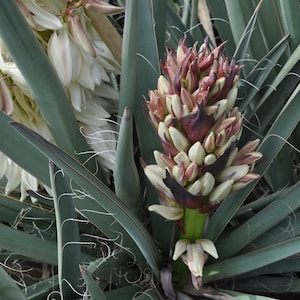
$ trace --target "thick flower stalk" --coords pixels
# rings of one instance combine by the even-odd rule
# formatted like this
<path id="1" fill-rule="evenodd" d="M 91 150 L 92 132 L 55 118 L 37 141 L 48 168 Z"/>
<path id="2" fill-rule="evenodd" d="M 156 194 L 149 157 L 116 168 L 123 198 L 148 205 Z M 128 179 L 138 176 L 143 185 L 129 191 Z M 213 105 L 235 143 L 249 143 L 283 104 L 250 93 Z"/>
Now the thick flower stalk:
<path id="1" fill-rule="evenodd" d="M 17 4 L 47 53 L 64 87 L 76 117 L 81 126 L 82 133 L 86 138 L 91 147 L 96 153 L 98 159 L 104 168 L 113 169 L 115 159 L 116 139 L 113 128 L 108 120 L 112 113 L 117 111 L 118 90 L 111 81 L 111 74 L 120 74 L 120 66 L 93 26 L 91 20 L 87 16 L 88 11 L 92 10 L 99 15 L 109 15 L 122 12 L 123 8 L 110 5 L 104 1 L 98 0 L 83 0 L 79 1 L 61 0 L 46 1 L 42 0 L 17 0 Z M 0 70 L 1 74 L 0 95 L 0 109 L 9 115 L 15 120 L 24 124 L 52 142 L 54 142 L 48 129 L 41 115 L 25 80 L 2 43 L 0 43 Z M 3 167 L 0 177 L 6 176 L 7 181 L 5 192 L 9 193 L 21 183 L 22 199 L 26 198 L 26 189 L 37 190 L 38 181 L 12 162 L 5 155 L 0 154 L 0 162 Z"/>
<path id="2" fill-rule="evenodd" d="M 238 142 L 242 132 L 242 115 L 235 103 L 237 97 L 240 66 L 222 54 L 224 43 L 211 50 L 207 39 L 198 51 L 196 44 L 191 48 L 186 47 L 184 38 L 176 50 L 169 51 L 162 67 L 164 74 L 159 77 L 157 89 L 149 92 L 150 100 L 145 102 L 149 110 L 149 117 L 161 141 L 165 153 L 154 151 L 156 164 L 146 166 L 144 172 L 159 194 L 160 205 L 151 205 L 148 210 L 157 212 L 167 219 L 176 220 L 182 232 L 182 242 L 176 243 L 174 260 L 178 258 L 178 247 L 194 278 L 201 277 L 205 258 L 207 252 L 217 258 L 215 251 L 208 252 L 199 245 L 205 226 L 206 213 L 212 212 L 227 196 L 260 176 L 253 172 L 255 164 L 263 155 L 256 150 L 260 140 L 251 141 L 239 150 Z M 198 287 L 199 280 L 194 279 L 194 286 Z"/>

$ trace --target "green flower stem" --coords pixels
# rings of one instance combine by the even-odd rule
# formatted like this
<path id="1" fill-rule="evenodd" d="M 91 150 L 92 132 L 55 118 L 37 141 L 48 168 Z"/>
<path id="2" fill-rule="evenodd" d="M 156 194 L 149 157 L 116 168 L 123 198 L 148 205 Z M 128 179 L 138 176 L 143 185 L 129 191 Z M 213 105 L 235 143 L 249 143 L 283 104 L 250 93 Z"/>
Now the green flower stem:
<path id="1" fill-rule="evenodd" d="M 180 239 L 188 239 L 193 244 L 196 240 L 201 239 L 204 233 L 206 225 L 208 214 L 202 214 L 196 209 L 191 209 L 185 208 L 184 221 L 183 225 L 185 232 L 180 234 Z M 175 282 L 179 282 L 180 285 L 184 285 L 186 283 L 182 281 L 187 279 L 189 272 L 187 267 L 181 259 L 177 259 L 173 265 L 173 274 Z"/>
<path id="2" fill-rule="evenodd" d="M 191 209 L 185 208 L 184 223 L 184 228 L 185 232 L 181 234 L 180 239 L 186 239 L 190 240 L 191 243 L 194 243 L 196 239 L 201 239 L 203 235 L 205 228 L 208 214 L 202 214 L 196 209 Z"/>

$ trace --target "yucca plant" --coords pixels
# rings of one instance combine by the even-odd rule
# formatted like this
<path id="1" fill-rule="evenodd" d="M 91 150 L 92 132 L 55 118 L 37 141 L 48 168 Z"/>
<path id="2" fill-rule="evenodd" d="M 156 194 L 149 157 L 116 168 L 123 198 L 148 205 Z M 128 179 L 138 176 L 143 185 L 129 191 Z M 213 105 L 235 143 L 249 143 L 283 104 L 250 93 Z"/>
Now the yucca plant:
<path id="1" fill-rule="evenodd" d="M 0 34 L 2 41 L 2 66 L 0 130 L 1 169 L 3 192 L 1 196 L 1 279 L 0 296 L 6 299 L 150 299 L 277 299 L 299 293 L 298 272 L 299 258 L 298 208 L 299 186 L 297 182 L 299 102 L 299 38 L 295 24 L 299 14 L 298 1 L 207 1 L 161 1 L 138 0 L 118 1 L 119 6 L 124 6 L 124 29 L 118 18 L 109 20 L 105 13 L 121 13 L 121 8 L 113 8 L 101 0 L 73 1 L 21 1 L 0 1 Z M 32 118 L 26 123 L 23 115 L 14 113 L 21 98 L 29 105 L 20 107 Z M 104 45 L 109 64 L 101 59 L 97 46 Z M 117 139 L 116 158 L 105 156 L 102 151 L 113 150 Z M 97 71 L 91 73 L 92 65 L 80 72 L 79 65 L 91 61 Z M 73 61 L 79 45 L 81 59 Z M 91 123 L 88 108 L 92 109 L 95 117 Z M 92 144 L 100 139 L 107 147 Z M 22 77 L 16 77 L 12 70 L 20 70 Z M 118 127 L 108 126 L 116 117 Z M 71 44 L 73 48 L 66 56 L 65 51 Z M 119 81 L 118 66 L 122 59 Z M 105 136 L 103 130 L 109 130 L 109 137 Z M 114 114 L 110 120 L 107 111 Z M 7 67 L 16 64 L 14 69 Z"/>

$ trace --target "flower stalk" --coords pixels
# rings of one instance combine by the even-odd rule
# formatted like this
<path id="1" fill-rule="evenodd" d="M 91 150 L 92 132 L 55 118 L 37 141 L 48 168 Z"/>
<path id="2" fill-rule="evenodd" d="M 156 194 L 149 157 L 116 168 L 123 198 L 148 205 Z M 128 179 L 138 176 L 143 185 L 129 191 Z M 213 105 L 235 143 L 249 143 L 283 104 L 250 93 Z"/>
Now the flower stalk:
<path id="1" fill-rule="evenodd" d="M 180 238 L 175 245 L 173 261 L 180 257 L 191 273 L 191 279 L 194 286 L 197 290 L 201 288 L 203 267 L 208 255 L 218 258 L 217 250 L 212 242 L 203 238 L 208 219 L 208 215 L 213 212 L 227 196 L 259 177 L 253 172 L 256 162 L 262 157 L 261 153 L 255 151 L 259 141 L 253 141 L 239 149 L 238 145 L 242 130 L 242 115 L 235 103 L 238 91 L 239 73 L 241 67 L 236 64 L 235 59 L 229 60 L 223 53 L 225 42 L 211 50 L 207 38 L 197 51 L 197 44 L 190 48 L 186 47 L 184 38 L 180 43 L 177 49 L 168 51 L 165 62 L 162 66 L 163 75 L 158 78 L 157 89 L 149 92 L 150 101 L 145 101 L 149 111 L 149 118 L 160 139 L 165 153 L 154 151 L 155 165 L 144 166 L 145 174 L 156 189 L 159 195 L 160 205 L 153 205 L 148 208 L 158 213 L 167 219 L 176 221 L 181 233 Z M 182 270 L 182 265 L 175 263 L 175 273 L 179 274 Z"/>

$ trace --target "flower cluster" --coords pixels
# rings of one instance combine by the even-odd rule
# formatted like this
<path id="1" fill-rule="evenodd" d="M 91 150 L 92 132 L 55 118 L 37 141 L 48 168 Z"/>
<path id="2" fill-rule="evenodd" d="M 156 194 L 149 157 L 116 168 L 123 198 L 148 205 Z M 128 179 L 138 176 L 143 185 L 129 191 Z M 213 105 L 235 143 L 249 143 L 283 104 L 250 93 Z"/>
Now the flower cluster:
<path id="1" fill-rule="evenodd" d="M 251 141 L 239 150 L 237 144 L 242 132 L 242 114 L 234 105 L 237 97 L 239 73 L 240 68 L 233 58 L 231 62 L 222 53 L 225 44 L 222 44 L 211 51 L 207 39 L 197 52 L 196 45 L 189 49 L 183 40 L 176 51 L 168 51 L 165 64 L 161 67 L 166 76 L 161 75 L 158 80 L 158 88 L 149 92 L 150 101 L 146 101 L 150 119 L 159 136 L 165 153 L 154 151 L 156 164 L 146 166 L 144 170 L 146 175 L 158 192 L 161 204 L 149 208 L 168 219 L 177 220 L 181 219 L 184 213 L 184 208 L 198 209 L 202 212 L 207 212 L 212 210 L 231 193 L 241 188 L 259 176 L 253 172 L 255 162 L 263 156 L 256 150 L 260 140 Z"/>
<path id="2" fill-rule="evenodd" d="M 156 164 L 145 166 L 144 172 L 157 191 L 159 196 L 160 204 L 150 205 L 149 210 L 157 213 L 169 220 L 176 220 L 183 234 L 175 245 L 173 261 L 180 257 L 190 270 L 193 285 L 198 290 L 202 284 L 202 270 L 208 255 L 218 258 L 217 250 L 211 241 L 202 239 L 199 228 L 191 230 L 190 226 L 199 226 L 198 221 L 207 213 L 214 211 L 221 201 L 231 194 L 260 176 L 253 172 L 256 163 L 263 155 L 256 150 L 260 140 L 251 141 L 239 149 L 238 142 L 242 132 L 242 115 L 235 103 L 237 98 L 240 67 L 236 64 L 234 58 L 230 61 L 222 54 L 224 43 L 213 49 L 209 48 L 208 39 L 197 51 L 197 44 L 188 49 L 183 39 L 176 50 L 167 52 L 166 62 L 161 66 L 164 73 L 158 80 L 157 89 L 149 92 L 150 101 L 146 101 L 149 118 L 159 137 L 165 153 L 154 151 Z M 197 213 L 191 215 L 191 210 Z"/>
<path id="3" fill-rule="evenodd" d="M 111 126 L 107 119 L 117 111 L 117 102 L 119 95 L 117 88 L 112 84 L 110 74 L 120 74 L 119 62 L 115 58 L 94 27 L 92 21 L 88 16 L 89 11 L 100 15 L 109 15 L 122 12 L 123 8 L 111 5 L 102 0 L 83 0 L 79 1 L 61 0 L 46 1 L 42 0 L 16 0 L 17 4 L 48 55 L 64 87 L 73 109 L 75 115 L 82 129 L 82 133 L 87 139 L 91 146 L 98 155 L 98 159 L 104 168 L 113 169 L 115 159 L 116 139 Z M 24 124 L 49 140 L 54 142 L 41 115 L 25 80 L 2 43 L 0 44 L 0 70 L 1 74 L 0 87 L 0 109 L 9 115 L 15 120 Z M 21 183 L 22 191 L 21 200 L 26 196 L 25 189 L 31 189 L 35 190 L 38 184 L 36 180 L 26 172 L 12 162 L 1 153 L 1 165 L 5 167 L 0 174 L 0 178 L 5 176 L 7 180 L 5 192 L 8 193 Z"/>

